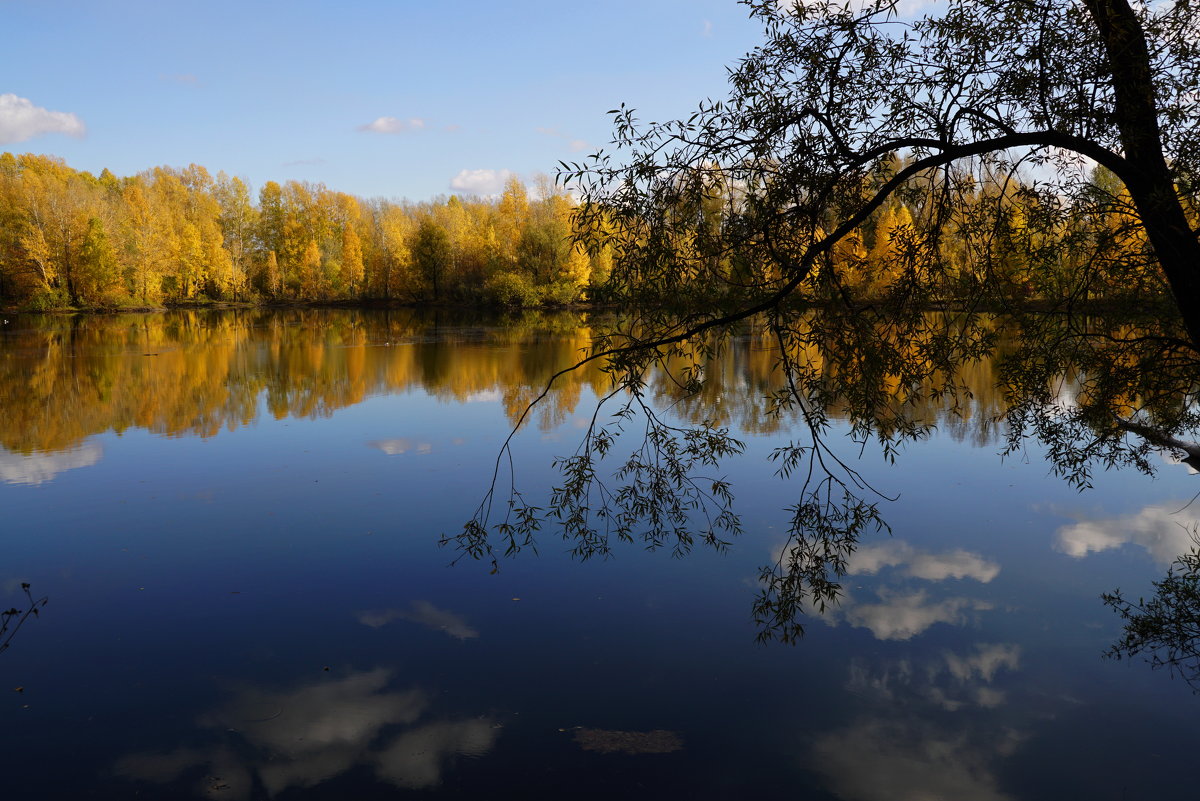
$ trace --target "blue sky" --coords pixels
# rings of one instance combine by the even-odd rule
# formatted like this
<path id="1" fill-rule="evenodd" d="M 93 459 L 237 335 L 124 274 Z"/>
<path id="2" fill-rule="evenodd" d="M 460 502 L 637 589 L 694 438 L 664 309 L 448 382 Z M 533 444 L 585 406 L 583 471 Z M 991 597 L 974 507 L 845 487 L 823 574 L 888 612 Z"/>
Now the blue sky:
<path id="1" fill-rule="evenodd" d="M 587 4 L 536 0 L 492 1 L 318 0 L 171 2 L 167 0 L 0 0 L 6 35 L 0 55 L 0 151 L 51 153 L 80 169 L 130 174 L 158 165 L 185 166 L 192 162 L 245 177 L 256 191 L 266 180 L 307 180 L 361 196 L 422 199 L 452 192 L 490 194 L 508 170 L 529 181 L 537 172 L 552 173 L 559 159 L 580 158 L 610 141 L 608 110 L 625 101 L 645 120 L 687 115 L 701 98 L 724 96 L 726 67 L 759 41 L 759 29 L 734 0 L 621 0 Z"/>

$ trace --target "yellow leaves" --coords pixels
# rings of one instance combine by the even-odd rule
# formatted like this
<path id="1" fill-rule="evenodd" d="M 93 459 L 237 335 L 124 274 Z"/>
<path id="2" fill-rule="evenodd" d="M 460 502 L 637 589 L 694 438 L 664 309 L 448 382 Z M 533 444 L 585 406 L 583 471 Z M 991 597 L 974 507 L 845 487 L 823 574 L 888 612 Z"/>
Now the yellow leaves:
<path id="1" fill-rule="evenodd" d="M 589 285 L 605 280 L 612 268 L 613 252 L 604 246 L 592 254 L 571 244 L 575 201 L 545 178 L 533 200 L 518 177 L 510 178 L 500 199 L 460 199 L 418 205 L 364 200 L 315 184 L 266 182 L 254 202 L 244 181 L 219 172 L 215 178 L 200 164 L 184 168 L 158 167 L 125 179 L 106 173 L 102 180 L 72 169 L 58 158 L 4 154 L 0 156 L 0 211 L 0 254 L 0 279 L 19 303 L 41 292 L 55 305 L 127 302 L 148 306 L 166 302 L 291 297 L 303 300 L 368 297 L 414 300 L 426 289 L 430 279 L 414 268 L 413 247 L 420 219 L 432 220 L 447 238 L 439 263 L 439 288 L 449 301 L 478 300 L 493 277 L 507 272 L 529 283 L 532 302 L 576 300 Z M 91 218 L 100 221 L 112 258 L 79 259 Z M 87 273 L 103 262 L 105 275 Z"/>

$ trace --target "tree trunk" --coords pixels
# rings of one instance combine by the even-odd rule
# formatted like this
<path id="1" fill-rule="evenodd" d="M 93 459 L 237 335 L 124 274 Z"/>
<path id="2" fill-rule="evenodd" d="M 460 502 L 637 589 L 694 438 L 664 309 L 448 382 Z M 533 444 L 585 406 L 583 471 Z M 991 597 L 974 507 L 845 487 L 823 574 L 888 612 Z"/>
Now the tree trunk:
<path id="1" fill-rule="evenodd" d="M 1103 42 L 1111 73 L 1114 92 L 1114 117 L 1129 168 L 1121 177 L 1130 193 L 1169 285 L 1193 346 L 1200 350 L 1200 242 L 1188 223 L 1163 153 L 1161 132 L 1158 120 L 1150 57 L 1143 28 L 1127 0 L 1083 0 Z"/>

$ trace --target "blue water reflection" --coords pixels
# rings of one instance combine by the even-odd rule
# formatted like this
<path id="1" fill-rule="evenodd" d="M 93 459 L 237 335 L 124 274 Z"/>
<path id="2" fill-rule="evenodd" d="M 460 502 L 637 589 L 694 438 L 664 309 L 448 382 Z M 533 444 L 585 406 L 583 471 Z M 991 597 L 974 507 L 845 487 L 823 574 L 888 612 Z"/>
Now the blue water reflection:
<path id="1" fill-rule="evenodd" d="M 100 330 L 71 331 L 63 321 L 22 320 L 0 343 L 6 397 L 23 425 L 0 431 L 0 502 L 6 526 L 0 603 L 17 604 L 22 581 L 52 601 L 0 658 L 7 746 L 0 754 L 6 797 L 25 799 L 392 798 L 414 793 L 447 798 L 605 798 L 1018 799 L 1190 797 L 1192 745 L 1200 732 L 1189 688 L 1164 674 L 1099 659 L 1120 626 L 1097 596 L 1112 587 L 1145 588 L 1189 541 L 1196 479 L 1172 465 L 1155 478 L 1106 473 L 1083 495 L 1052 478 L 1036 453 L 1003 462 L 976 428 L 947 430 L 907 447 L 894 468 L 868 451 L 859 465 L 868 479 L 899 499 L 884 509 L 895 534 L 866 541 L 849 562 L 844 603 L 813 624 L 798 647 L 757 646 L 749 612 L 757 568 L 778 554 L 793 486 L 775 479 L 763 456 L 788 428 L 754 415 L 752 402 L 723 385 L 732 420 L 749 421 L 747 455 L 728 464 L 747 532 L 726 555 L 698 549 L 685 559 L 628 546 L 610 560 L 580 563 L 547 531 L 538 551 L 500 565 L 459 561 L 435 543 L 474 511 L 516 409 L 577 346 L 580 320 L 444 327 L 350 311 L 173 319 L 167 331 L 146 318 L 85 323 Z M 516 442 L 522 486 L 549 488 L 551 459 L 571 450 L 595 399 L 598 376 L 567 386 Z M 754 353 L 745 351 L 743 387 L 756 387 Z M 114 325 L 133 338 L 113 348 Z"/>

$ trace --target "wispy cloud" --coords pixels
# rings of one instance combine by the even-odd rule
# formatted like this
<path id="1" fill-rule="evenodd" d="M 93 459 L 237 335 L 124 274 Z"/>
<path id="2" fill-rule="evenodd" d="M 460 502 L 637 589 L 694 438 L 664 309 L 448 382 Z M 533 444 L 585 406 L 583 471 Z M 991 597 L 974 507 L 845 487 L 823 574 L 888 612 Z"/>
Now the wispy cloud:
<path id="1" fill-rule="evenodd" d="M 592 147 L 586 140 L 572 136 L 555 127 L 538 126 L 534 129 L 539 134 L 564 141 L 572 152 L 581 152 Z"/>
<path id="2" fill-rule="evenodd" d="M 701 35 L 706 38 L 711 38 L 713 34 L 713 23 L 709 20 L 705 19 L 703 23 Z"/>
<path id="3" fill-rule="evenodd" d="M 369 123 L 358 126 L 358 131 L 393 135 L 409 131 L 424 130 L 428 125 L 427 120 L 420 118 L 401 119 L 393 116 L 382 116 Z"/>
<path id="4" fill-rule="evenodd" d="M 279 166 L 283 167 L 306 166 L 322 165 L 327 163 L 326 159 L 319 157 L 313 157 L 315 158 L 300 159 L 284 162 Z"/>
<path id="5" fill-rule="evenodd" d="M 477 169 L 473 170 L 463 169 L 450 181 L 450 189 L 456 192 L 484 196 L 497 195 L 502 191 L 506 182 L 515 175 L 512 171 L 505 169 Z"/>
<path id="6" fill-rule="evenodd" d="M 9 93 L 0 95 L 0 144 L 16 143 L 38 136 L 50 133 L 60 133 L 77 138 L 82 138 L 86 133 L 86 127 L 81 119 L 74 113 L 49 110 L 35 105 L 28 99 Z"/>
<path id="7" fill-rule="evenodd" d="M 183 73 L 181 74 L 165 74 L 160 76 L 163 81 L 189 86 L 199 86 L 200 82 L 198 76 L 190 73 Z"/>

